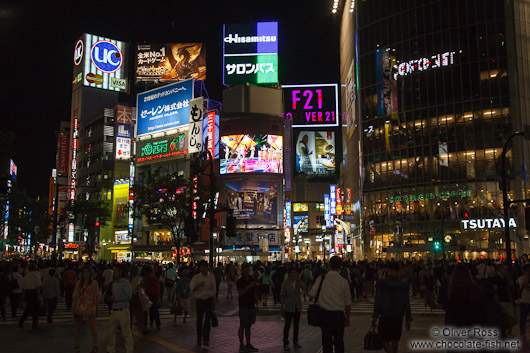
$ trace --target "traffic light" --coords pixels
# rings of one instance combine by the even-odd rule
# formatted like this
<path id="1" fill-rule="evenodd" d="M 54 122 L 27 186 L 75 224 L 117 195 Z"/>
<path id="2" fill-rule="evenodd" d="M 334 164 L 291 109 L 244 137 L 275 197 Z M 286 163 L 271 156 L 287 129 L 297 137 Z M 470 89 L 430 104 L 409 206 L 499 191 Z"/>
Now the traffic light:
<path id="1" fill-rule="evenodd" d="M 235 218 L 232 213 L 233 212 L 229 212 L 226 219 L 226 235 L 227 237 L 231 237 L 235 236 L 236 228 Z"/>
<path id="2" fill-rule="evenodd" d="M 95 224 L 96 227 L 99 227 L 100 226 L 100 222 L 98 221 L 96 221 Z"/>
<path id="3" fill-rule="evenodd" d="M 433 246 L 435 251 L 439 251 L 441 248 L 441 243 L 438 239 L 434 241 Z"/>

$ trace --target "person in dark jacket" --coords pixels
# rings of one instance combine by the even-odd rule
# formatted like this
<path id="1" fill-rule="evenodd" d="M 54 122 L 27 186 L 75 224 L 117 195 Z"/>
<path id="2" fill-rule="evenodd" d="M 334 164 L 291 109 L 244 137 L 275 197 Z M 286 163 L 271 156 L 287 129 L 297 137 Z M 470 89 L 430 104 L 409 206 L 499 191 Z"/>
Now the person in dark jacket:
<path id="1" fill-rule="evenodd" d="M 399 263 L 395 262 L 390 262 L 387 266 L 386 277 L 379 280 L 377 284 L 374 307 L 373 320 L 373 325 L 378 321 L 378 329 L 383 341 L 385 351 L 388 353 L 396 353 L 398 348 L 398 343 L 401 337 L 402 330 L 403 316 L 406 315 L 405 327 L 407 331 L 410 329 L 410 324 L 412 320 L 410 304 L 408 293 L 408 283 L 398 279 Z"/>
<path id="2" fill-rule="evenodd" d="M 462 327 L 484 326 L 487 320 L 485 311 L 486 309 L 486 303 L 484 295 L 481 289 L 472 279 L 471 273 L 465 264 L 457 264 L 453 270 L 449 281 L 448 292 L 448 299 L 446 305 L 445 326 Z"/>
<path id="3" fill-rule="evenodd" d="M 157 330 L 160 330 L 161 322 L 160 323 L 159 305 L 159 301 L 161 297 L 161 289 L 160 283 L 158 279 L 153 272 L 152 268 L 149 265 L 146 269 L 145 286 L 145 292 L 149 298 L 152 304 L 149 310 L 149 316 L 150 326 L 152 327 L 154 322 L 156 324 Z"/>

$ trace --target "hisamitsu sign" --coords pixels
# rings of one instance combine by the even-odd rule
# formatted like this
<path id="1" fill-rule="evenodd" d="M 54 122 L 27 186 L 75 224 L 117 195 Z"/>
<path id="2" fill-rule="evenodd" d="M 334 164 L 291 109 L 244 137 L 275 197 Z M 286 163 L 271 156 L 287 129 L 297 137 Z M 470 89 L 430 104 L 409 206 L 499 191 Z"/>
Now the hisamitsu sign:
<path id="1" fill-rule="evenodd" d="M 194 97 L 194 79 L 189 79 L 138 94 L 137 99 L 137 136 L 144 135 L 179 127 L 183 125 L 187 125 L 189 121 L 190 102 Z"/>

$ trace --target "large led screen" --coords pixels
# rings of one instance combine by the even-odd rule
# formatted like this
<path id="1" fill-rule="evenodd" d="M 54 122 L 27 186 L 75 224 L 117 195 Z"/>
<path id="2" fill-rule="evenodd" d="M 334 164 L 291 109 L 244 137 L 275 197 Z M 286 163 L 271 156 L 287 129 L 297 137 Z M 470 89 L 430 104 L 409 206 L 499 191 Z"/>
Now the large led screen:
<path id="1" fill-rule="evenodd" d="M 226 183 L 227 193 L 227 201 L 236 219 L 245 221 L 249 224 L 254 224 L 277 225 L 277 203 L 278 191 L 276 182 L 268 181 L 247 180 L 243 181 L 232 181 Z"/>
<path id="2" fill-rule="evenodd" d="M 296 141 L 296 171 L 304 174 L 309 178 L 327 177 L 335 173 L 335 136 L 334 132 L 328 131 L 299 131 Z"/>
<path id="3" fill-rule="evenodd" d="M 135 78 L 137 83 L 148 81 L 177 81 L 192 78 L 203 80 L 206 78 L 206 50 L 202 43 L 166 43 L 162 44 L 138 44 L 136 54 Z"/>
<path id="4" fill-rule="evenodd" d="M 241 134 L 239 135 L 230 135 L 221 137 L 220 166 L 220 174 L 245 173 L 253 172 L 270 173 L 283 173 L 283 136 L 263 134 L 257 134 L 249 135 Z"/>
<path id="5" fill-rule="evenodd" d="M 308 217 L 308 215 L 295 215 L 293 218 L 293 226 L 298 233 L 303 232 L 308 232 L 309 228 Z"/>

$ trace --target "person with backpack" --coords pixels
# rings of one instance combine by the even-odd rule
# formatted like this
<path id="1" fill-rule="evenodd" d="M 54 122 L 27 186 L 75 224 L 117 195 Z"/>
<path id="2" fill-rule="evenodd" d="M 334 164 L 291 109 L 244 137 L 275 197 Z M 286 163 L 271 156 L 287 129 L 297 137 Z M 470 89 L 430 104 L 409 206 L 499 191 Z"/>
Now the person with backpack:
<path id="1" fill-rule="evenodd" d="M 301 275 L 301 279 L 305 286 L 303 293 L 304 301 L 307 301 L 307 297 L 309 292 L 311 289 L 311 285 L 313 282 L 313 275 L 309 264 L 306 264 L 304 270 L 302 270 Z"/>
<path id="2" fill-rule="evenodd" d="M 19 269 L 17 265 L 12 267 L 12 272 L 9 277 L 10 289 L 10 299 L 12 319 L 17 316 L 17 311 L 21 301 L 23 276 L 19 273 Z"/>

